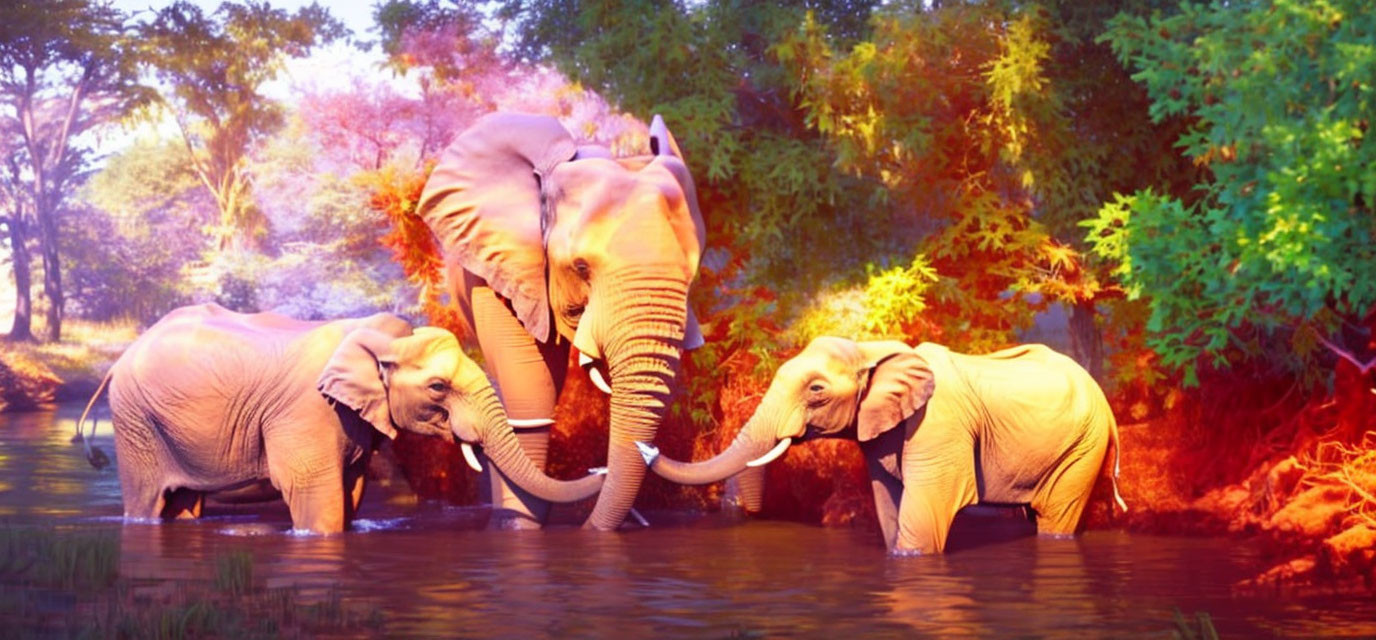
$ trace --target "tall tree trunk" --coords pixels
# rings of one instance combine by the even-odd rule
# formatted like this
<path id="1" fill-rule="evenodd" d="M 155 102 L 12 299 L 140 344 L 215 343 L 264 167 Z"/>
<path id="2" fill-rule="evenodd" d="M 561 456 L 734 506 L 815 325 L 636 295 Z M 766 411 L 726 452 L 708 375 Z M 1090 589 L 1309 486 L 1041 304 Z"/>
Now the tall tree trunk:
<path id="1" fill-rule="evenodd" d="M 27 225 L 24 220 L 22 210 L 16 210 L 12 218 L 8 220 L 12 250 L 14 281 L 16 289 L 16 300 L 13 324 L 7 339 L 11 341 L 32 341 L 33 337 L 31 329 L 32 317 L 31 286 L 31 256 L 27 243 L 28 238 Z"/>
<path id="2" fill-rule="evenodd" d="M 1069 321 L 1069 330 L 1071 342 L 1071 356 L 1085 367 L 1095 380 L 1103 385 L 1103 364 L 1104 352 L 1102 335 L 1095 322 L 1097 312 L 1093 301 L 1083 301 L 1072 306 Z"/>
<path id="3" fill-rule="evenodd" d="M 65 301 L 62 285 L 56 214 L 55 209 L 46 210 L 38 209 L 42 254 L 44 293 L 49 303 L 46 313 L 46 327 L 45 342 L 56 342 L 60 341 Z"/>

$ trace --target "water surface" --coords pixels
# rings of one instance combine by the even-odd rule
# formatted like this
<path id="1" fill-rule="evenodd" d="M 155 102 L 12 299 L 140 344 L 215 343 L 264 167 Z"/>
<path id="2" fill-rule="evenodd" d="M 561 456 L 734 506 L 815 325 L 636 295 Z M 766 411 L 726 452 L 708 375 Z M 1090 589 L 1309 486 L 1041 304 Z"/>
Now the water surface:
<path id="1" fill-rule="evenodd" d="M 246 549 L 255 557 L 255 580 L 269 587 L 297 585 L 308 599 L 338 589 L 347 605 L 383 611 L 386 635 L 406 637 L 1017 637 L 1170 637 L 1172 609 L 1209 612 L 1223 638 L 1376 636 L 1376 603 L 1369 598 L 1342 596 L 1296 598 L 1236 593 L 1231 585 L 1261 569 L 1255 552 L 1233 540 L 1153 536 L 1098 530 L 1070 540 L 1038 539 L 1025 524 L 1009 517 L 962 517 L 952 535 L 953 552 L 937 557 L 887 558 L 874 534 L 787 523 L 647 512 L 653 527 L 605 535 L 562 526 L 539 532 L 483 531 L 487 509 L 418 502 L 402 492 L 369 490 L 356 531 L 329 537 L 290 535 L 287 511 L 280 503 L 243 507 L 209 507 L 203 520 L 152 525 L 122 522 L 117 474 L 92 469 L 70 438 L 80 407 L 63 407 L 55 412 L 0 414 L 0 521 L 115 531 L 120 538 L 120 574 L 132 578 L 208 579 L 217 554 Z M 103 421 L 94 442 L 114 457 L 109 422 Z"/>

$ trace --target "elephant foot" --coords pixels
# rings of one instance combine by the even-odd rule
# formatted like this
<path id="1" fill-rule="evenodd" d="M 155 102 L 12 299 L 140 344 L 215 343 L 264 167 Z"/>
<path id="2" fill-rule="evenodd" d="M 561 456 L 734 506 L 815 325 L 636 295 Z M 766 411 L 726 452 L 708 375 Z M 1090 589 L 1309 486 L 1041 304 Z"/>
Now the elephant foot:
<path id="1" fill-rule="evenodd" d="M 494 508 L 487 526 L 487 530 L 538 530 L 543 528 L 542 523 L 530 515 L 516 510 L 501 508 Z"/>

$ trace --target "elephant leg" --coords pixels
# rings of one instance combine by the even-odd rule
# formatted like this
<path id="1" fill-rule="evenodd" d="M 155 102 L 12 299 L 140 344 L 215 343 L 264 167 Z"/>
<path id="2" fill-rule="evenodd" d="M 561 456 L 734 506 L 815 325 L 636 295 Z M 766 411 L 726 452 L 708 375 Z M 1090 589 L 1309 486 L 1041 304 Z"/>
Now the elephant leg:
<path id="1" fill-rule="evenodd" d="M 115 446 L 118 463 L 117 467 L 125 518 L 131 519 L 150 520 L 160 517 L 163 511 L 166 497 L 162 475 L 155 461 L 155 452 L 143 442 L 135 442 L 128 433 L 149 433 L 150 429 L 140 421 L 132 421 L 122 416 L 122 412 L 117 409 L 112 412 L 112 420 L 115 433 Z"/>
<path id="2" fill-rule="evenodd" d="M 552 340 L 543 344 L 537 343 L 517 320 L 507 302 L 474 275 L 465 272 L 464 291 L 459 297 L 468 302 L 467 314 L 471 314 L 477 338 L 489 372 L 493 374 L 498 392 L 519 441 L 533 464 L 542 471 L 545 467 L 550 429 L 553 422 L 555 406 L 567 370 L 569 347 L 567 342 Z M 548 503 L 511 484 L 500 471 L 487 464 L 485 471 L 491 490 L 491 498 L 494 509 L 492 528 L 540 529 L 548 513 Z"/>
<path id="3" fill-rule="evenodd" d="M 351 498 L 345 494 L 343 464 L 337 453 L 320 446 L 320 451 L 302 450 L 298 443 L 275 442 L 269 437 L 264 444 L 267 451 L 269 476 L 275 488 L 279 490 L 288 506 L 294 529 L 311 531 L 317 533 L 339 533 L 345 529 L 346 505 Z"/>
<path id="4" fill-rule="evenodd" d="M 1102 467 L 1106 451 L 1106 440 L 1098 446 L 1071 452 L 1037 489 L 1030 504 L 1036 515 L 1036 523 L 1039 535 L 1068 536 L 1076 532 L 1083 512 Z"/>
<path id="5" fill-rule="evenodd" d="M 929 412 L 924 424 L 919 427 L 904 448 L 902 465 L 903 489 L 899 507 L 899 529 L 897 543 L 891 550 L 897 553 L 938 553 L 943 552 L 951 524 L 958 511 L 978 501 L 973 436 L 933 421 Z"/>
<path id="6" fill-rule="evenodd" d="M 748 468 L 727 480 L 727 494 L 722 501 L 729 506 L 739 507 L 747 514 L 759 513 L 762 509 L 766 470 L 764 466 Z"/>
<path id="7" fill-rule="evenodd" d="M 162 519 L 196 519 L 201 517 L 204 501 L 204 492 L 183 488 L 166 492 L 166 497 L 160 515 Z"/>
<path id="8" fill-rule="evenodd" d="M 898 460 L 903 444 L 903 430 L 893 429 L 872 440 L 861 443 L 861 450 L 866 460 L 868 472 L 870 476 L 876 511 L 886 549 L 895 549 L 898 538 L 899 524 L 899 512 L 903 490 L 902 484 L 896 475 Z"/>

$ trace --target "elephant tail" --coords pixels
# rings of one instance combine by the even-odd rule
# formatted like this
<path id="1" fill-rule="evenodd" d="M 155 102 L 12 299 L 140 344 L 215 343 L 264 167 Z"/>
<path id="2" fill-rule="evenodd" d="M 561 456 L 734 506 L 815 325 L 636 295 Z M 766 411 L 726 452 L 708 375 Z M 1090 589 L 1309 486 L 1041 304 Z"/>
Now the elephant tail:
<path id="1" fill-rule="evenodd" d="M 1110 478 L 1112 488 L 1116 505 L 1125 513 L 1129 511 L 1128 507 L 1119 492 L 1118 483 L 1118 479 L 1120 470 L 1121 448 L 1121 443 L 1115 419 L 1113 423 L 1111 431 L 1111 444 L 1114 450 L 1114 464 Z"/>
<path id="2" fill-rule="evenodd" d="M 114 367 L 110 368 L 93 394 L 76 424 L 76 431 L 71 442 L 83 442 L 88 462 L 96 469 L 101 469 L 110 464 L 108 456 L 100 449 L 91 445 L 89 440 L 94 436 L 97 419 L 92 417 L 92 427 L 90 436 L 83 436 L 83 428 L 87 418 L 97 400 L 105 389 L 112 376 Z"/>

